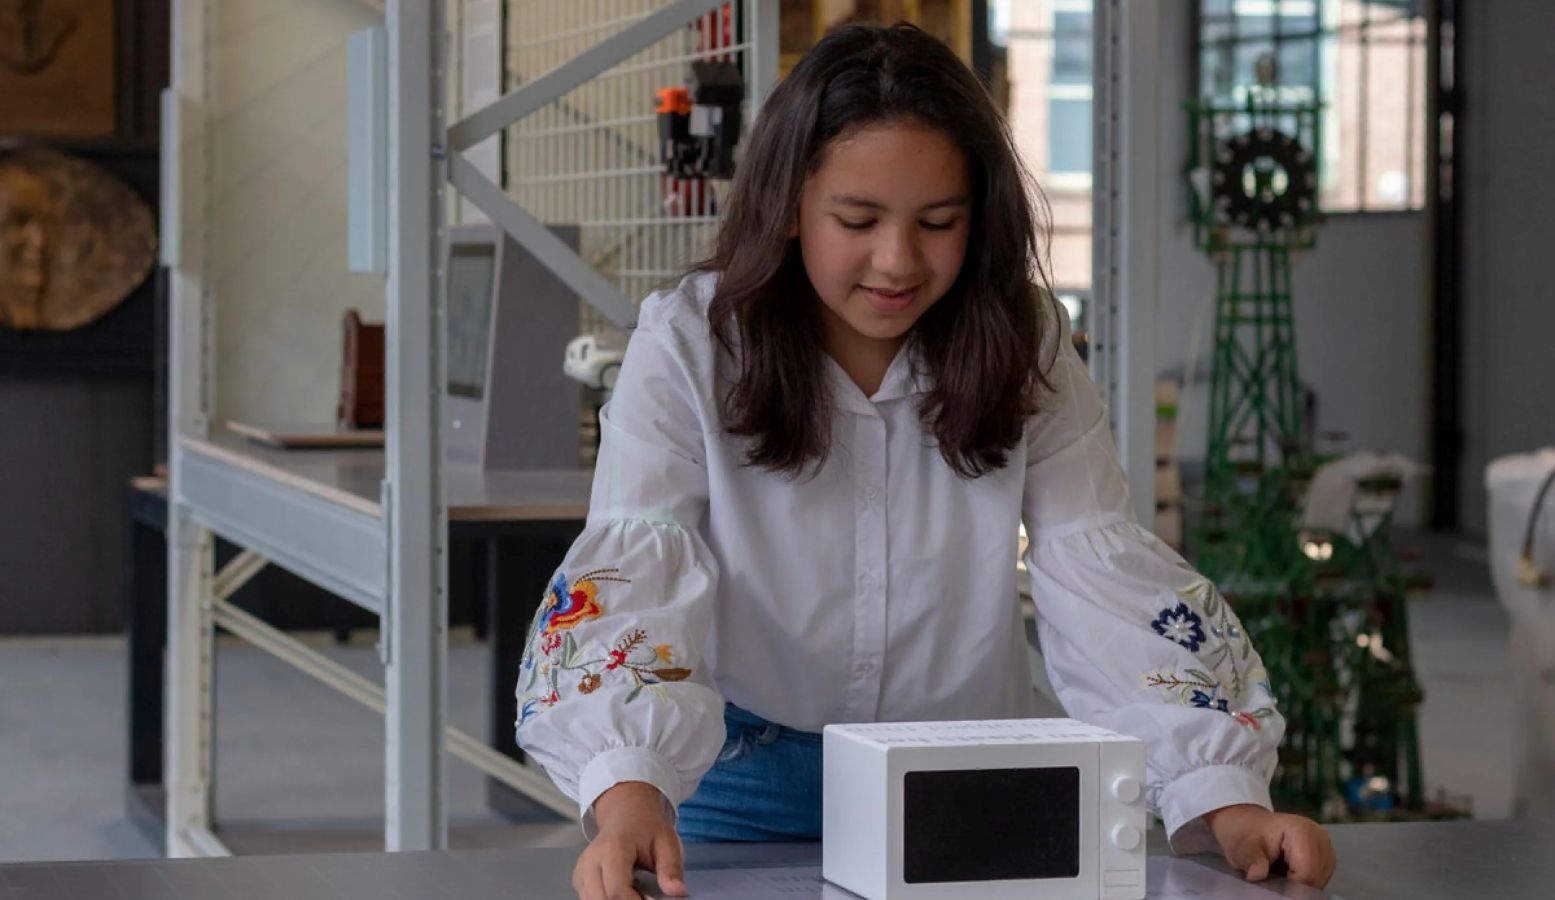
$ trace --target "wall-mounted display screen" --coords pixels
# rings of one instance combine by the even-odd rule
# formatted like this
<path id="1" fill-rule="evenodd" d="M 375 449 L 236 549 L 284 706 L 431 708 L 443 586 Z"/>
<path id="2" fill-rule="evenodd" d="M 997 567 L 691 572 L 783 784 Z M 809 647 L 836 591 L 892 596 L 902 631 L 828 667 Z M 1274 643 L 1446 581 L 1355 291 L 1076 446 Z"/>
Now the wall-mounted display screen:
<path id="1" fill-rule="evenodd" d="M 455 244 L 450 250 L 448 263 L 447 340 L 448 355 L 447 364 L 448 390 L 450 394 L 480 400 L 485 394 L 491 322 L 494 298 L 495 246 L 491 244 Z"/>

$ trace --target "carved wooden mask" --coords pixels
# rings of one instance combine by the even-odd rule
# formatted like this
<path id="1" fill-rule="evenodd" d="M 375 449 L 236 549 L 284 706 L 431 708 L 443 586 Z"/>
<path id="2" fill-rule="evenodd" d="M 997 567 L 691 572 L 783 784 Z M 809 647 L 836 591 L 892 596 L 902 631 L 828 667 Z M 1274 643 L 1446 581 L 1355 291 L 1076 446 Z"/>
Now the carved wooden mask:
<path id="1" fill-rule="evenodd" d="M 88 162 L 51 151 L 31 149 L 0 153 L 0 326 L 18 330 L 67 331 L 92 322 L 121 302 L 149 273 L 155 261 L 156 233 L 151 211 L 140 197 L 115 176 Z"/>

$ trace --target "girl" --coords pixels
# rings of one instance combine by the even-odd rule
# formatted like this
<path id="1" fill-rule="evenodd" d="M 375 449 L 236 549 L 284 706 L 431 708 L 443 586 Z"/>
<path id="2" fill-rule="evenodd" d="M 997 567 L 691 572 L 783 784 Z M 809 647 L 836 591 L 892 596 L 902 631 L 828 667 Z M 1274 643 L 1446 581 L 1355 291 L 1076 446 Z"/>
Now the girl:
<path id="1" fill-rule="evenodd" d="M 915 28 L 852 25 L 819 41 L 767 100 L 752 135 L 712 258 L 676 287 L 645 299 L 612 402 L 601 414 L 602 440 L 589 519 L 541 604 L 521 668 L 519 742 L 579 804 L 589 843 L 573 877 L 580 898 L 630 897 L 633 864 L 655 869 L 663 892 L 683 895 L 681 841 L 814 839 L 820 835 L 821 731 L 827 722 L 1015 718 L 1036 712 L 1013 565 L 1020 522 L 1031 536 L 1026 558 L 1048 673 L 1068 714 L 1147 741 L 1150 802 L 1178 850 L 1220 849 L 1254 881 L 1283 859 L 1296 880 L 1323 885 L 1335 864 L 1328 837 L 1313 821 L 1271 812 L 1268 787 L 1283 726 L 1258 657 L 1215 588 L 1134 521 L 1099 399 L 1046 287 L 1034 210 L 1006 126 L 973 74 L 946 47 Z"/>

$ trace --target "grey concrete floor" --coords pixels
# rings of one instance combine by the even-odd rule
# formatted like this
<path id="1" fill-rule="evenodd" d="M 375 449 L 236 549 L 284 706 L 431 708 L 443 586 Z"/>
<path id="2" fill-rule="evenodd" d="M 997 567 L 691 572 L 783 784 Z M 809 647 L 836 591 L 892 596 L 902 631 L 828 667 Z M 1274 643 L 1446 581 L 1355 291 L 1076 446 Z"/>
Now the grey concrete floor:
<path id="1" fill-rule="evenodd" d="M 220 834 L 237 853 L 382 849 L 383 800 L 383 718 L 235 638 L 218 638 L 216 691 L 216 817 Z M 160 853 L 124 815 L 126 660 L 122 638 L 0 640 L 0 862 L 151 857 Z M 549 846 L 582 842 L 576 823 L 512 824 L 488 811 L 485 801 L 485 775 L 454 759 L 448 775 L 451 844 L 458 847 Z M 456 631 L 449 645 L 449 722 L 479 737 L 487 734 L 487 647 Z M 358 673 L 381 680 L 381 667 L 364 631 L 362 644 L 340 647 L 323 633 L 296 635 Z"/>
<path id="2" fill-rule="evenodd" d="M 383 807 L 382 719 L 245 644 L 222 638 L 217 655 L 217 817 L 221 835 L 240 853 L 380 849 Z M 155 855 L 157 850 L 123 816 L 126 665 L 123 640 L 116 638 L 0 640 L 0 861 L 131 858 Z M 1507 618 L 1492 596 L 1481 556 L 1473 546 L 1430 537 L 1417 539 L 1438 586 L 1410 604 L 1416 666 L 1427 696 L 1419 718 L 1428 788 L 1470 799 L 1477 818 L 1502 818 L 1514 810 L 1514 787 L 1510 764 L 1511 710 L 1508 698 Z M 580 843 L 578 828 L 571 822 L 515 825 L 492 815 L 485 806 L 484 776 L 455 759 L 448 764 L 451 841 L 455 846 L 554 846 Z M 486 647 L 457 632 L 451 642 L 449 669 L 449 721 L 476 735 L 486 735 Z M 379 664 L 370 645 L 337 647 L 323 634 L 303 637 L 356 671 L 378 678 Z"/>
<path id="3" fill-rule="evenodd" d="M 1508 650 L 1510 620 L 1493 596 L 1480 549 L 1438 539 L 1425 539 L 1422 565 L 1436 577 L 1434 590 L 1409 602 L 1410 628 L 1416 674 L 1425 695 L 1417 719 L 1428 794 L 1444 790 L 1452 800 L 1468 799 L 1475 818 L 1504 819 L 1514 811 L 1513 736 Z"/>

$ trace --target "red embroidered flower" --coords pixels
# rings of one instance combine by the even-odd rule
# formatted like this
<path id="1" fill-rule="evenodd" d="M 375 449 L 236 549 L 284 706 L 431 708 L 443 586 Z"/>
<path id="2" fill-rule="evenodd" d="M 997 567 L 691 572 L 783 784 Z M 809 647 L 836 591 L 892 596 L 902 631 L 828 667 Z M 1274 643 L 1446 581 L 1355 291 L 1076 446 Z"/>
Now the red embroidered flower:
<path id="1" fill-rule="evenodd" d="M 542 702 L 549 706 L 554 705 L 559 702 L 559 697 L 557 692 L 553 690 L 550 694 L 543 698 Z"/>
<path id="2" fill-rule="evenodd" d="M 1261 725 L 1256 717 L 1248 713 L 1239 711 L 1233 714 L 1233 718 L 1245 725 L 1249 726 L 1255 730 L 1261 731 Z"/>
<path id="3" fill-rule="evenodd" d="M 606 669 L 611 670 L 625 664 L 626 660 L 627 651 L 620 649 L 608 650 L 611 661 L 607 664 Z"/>
<path id="4" fill-rule="evenodd" d="M 573 628 L 580 623 L 600 617 L 604 611 L 598 597 L 599 588 L 595 580 L 627 582 L 623 579 L 611 577 L 616 570 L 608 569 L 592 572 L 582 576 L 568 589 L 565 576 L 559 573 L 551 589 L 551 608 L 545 628 L 548 634 Z"/>

